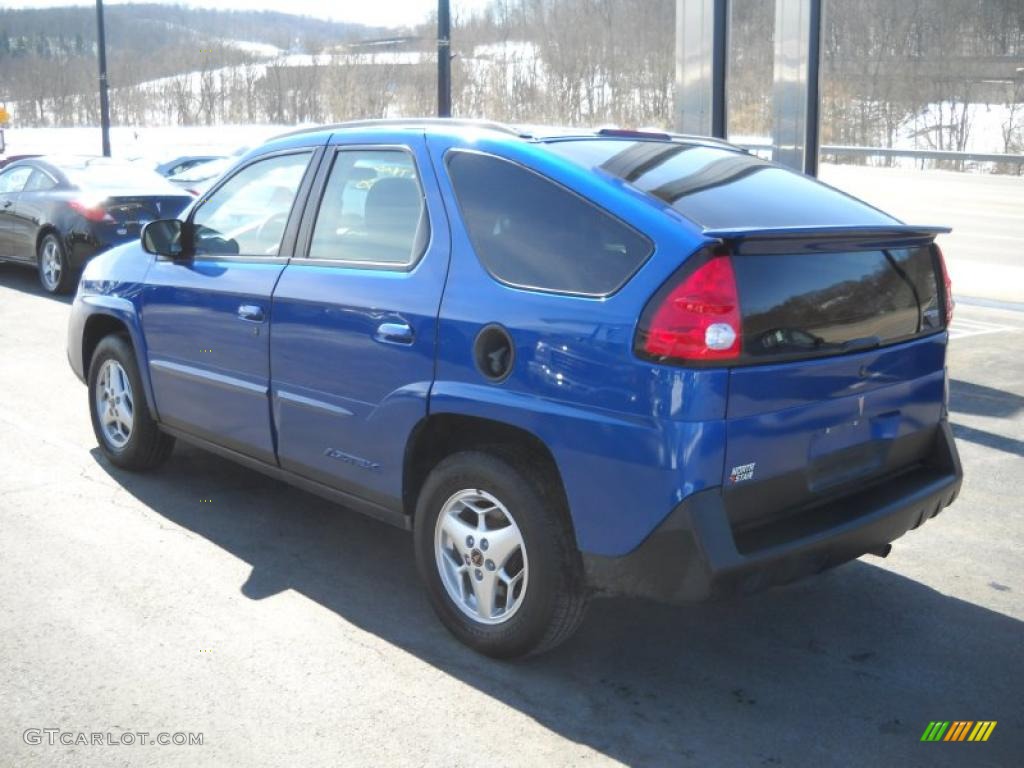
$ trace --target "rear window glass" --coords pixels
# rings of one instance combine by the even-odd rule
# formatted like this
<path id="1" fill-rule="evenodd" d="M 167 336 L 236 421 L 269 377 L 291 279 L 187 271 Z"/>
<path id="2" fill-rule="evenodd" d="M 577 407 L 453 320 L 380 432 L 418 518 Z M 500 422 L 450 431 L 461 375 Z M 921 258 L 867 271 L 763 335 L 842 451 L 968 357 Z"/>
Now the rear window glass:
<path id="1" fill-rule="evenodd" d="M 551 141 L 548 146 L 551 151 L 584 166 L 622 179 L 644 192 L 668 204 L 692 221 L 707 229 L 740 227 L 765 228 L 794 226 L 866 224 L 893 224 L 894 219 L 811 178 L 734 150 L 666 141 L 592 140 Z"/>
<path id="2" fill-rule="evenodd" d="M 78 167 L 60 167 L 74 186 L 88 190 L 119 190 L 127 188 L 148 191 L 171 193 L 168 184 L 164 178 L 154 171 L 143 168 L 133 164 L 112 162 L 91 164 Z"/>
<path id="3" fill-rule="evenodd" d="M 935 262 L 929 247 L 795 255 L 746 255 L 733 257 L 742 313 L 743 351 L 747 357 L 761 359 L 829 355 L 882 345 L 941 330 L 943 325 Z"/>
<path id="4" fill-rule="evenodd" d="M 651 244 L 642 235 L 565 188 L 514 163 L 491 156 L 457 151 L 448 157 L 448 170 L 473 248 L 484 267 L 498 280 L 515 286 L 540 290 L 594 296 L 608 295 L 618 289 L 651 254 Z"/>

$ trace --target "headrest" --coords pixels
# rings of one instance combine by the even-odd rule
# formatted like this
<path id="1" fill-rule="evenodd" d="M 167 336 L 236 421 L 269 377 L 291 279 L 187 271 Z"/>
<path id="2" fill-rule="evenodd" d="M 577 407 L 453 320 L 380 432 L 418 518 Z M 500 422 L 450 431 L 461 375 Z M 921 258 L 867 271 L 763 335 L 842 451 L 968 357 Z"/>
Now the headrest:
<path id="1" fill-rule="evenodd" d="M 392 219 L 395 213 L 408 214 L 419 211 L 422 201 L 418 184 L 412 178 L 389 177 L 379 179 L 374 183 L 367 194 L 364 212 L 366 222 L 368 226 L 383 218 Z M 410 216 L 411 224 L 415 225 L 416 219 Z"/>

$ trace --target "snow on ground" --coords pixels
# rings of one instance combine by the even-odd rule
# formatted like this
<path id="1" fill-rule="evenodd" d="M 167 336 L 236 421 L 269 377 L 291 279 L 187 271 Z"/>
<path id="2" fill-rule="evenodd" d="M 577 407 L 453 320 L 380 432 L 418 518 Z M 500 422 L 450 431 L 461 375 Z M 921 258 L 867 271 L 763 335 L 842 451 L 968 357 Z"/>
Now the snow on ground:
<path id="1" fill-rule="evenodd" d="M 230 39 L 222 39 L 225 44 L 257 56 L 266 57 L 275 57 L 282 54 L 282 49 L 271 44 L 252 41 L 246 41 Z"/>
<path id="2" fill-rule="evenodd" d="M 326 66 L 331 63 L 333 57 L 326 55 L 294 54 L 285 54 L 263 62 L 257 63 L 225 66 L 209 70 L 205 73 L 211 75 L 216 79 L 228 79 L 248 73 L 257 78 L 265 78 L 268 67 L 310 67 L 314 65 Z M 139 89 L 156 94 L 169 85 L 180 83 L 187 83 L 189 92 L 197 95 L 200 91 L 203 70 L 194 70 L 139 82 L 129 87 L 128 90 Z M 115 97 L 118 89 L 112 89 L 112 93 Z"/>
<path id="3" fill-rule="evenodd" d="M 1010 120 L 1010 108 L 1004 104 L 972 103 L 966 108 L 971 121 L 965 152 L 1002 154 L 1005 150 L 1003 130 Z M 934 104 L 927 105 L 922 112 L 904 121 L 897 130 L 893 148 L 926 150 L 939 149 L 927 139 L 935 133 L 923 134 L 925 127 L 940 124 L 940 113 L 947 124 L 950 120 L 950 107 L 948 103 L 944 105 Z M 729 140 L 739 145 L 757 147 L 756 153 L 770 159 L 770 151 L 766 152 L 759 147 L 771 144 L 772 139 L 768 136 L 742 135 L 730 134 Z M 1019 130 L 1024 123 L 1018 110 L 1015 124 Z M 913 168 L 916 161 L 902 160 L 906 167 Z"/>
<path id="4" fill-rule="evenodd" d="M 966 107 L 970 120 L 970 130 L 968 135 L 966 152 L 1001 153 L 1006 150 L 1002 131 L 1010 118 L 1010 108 L 1004 104 L 971 103 Z M 951 104 L 941 104 L 929 104 L 922 113 L 905 121 L 899 129 L 900 136 L 895 143 L 899 149 L 936 149 L 924 139 L 915 139 L 913 134 L 929 125 L 933 126 L 942 122 L 949 123 L 951 119 Z M 1019 124 L 1021 118 L 1018 110 L 1017 120 Z"/>

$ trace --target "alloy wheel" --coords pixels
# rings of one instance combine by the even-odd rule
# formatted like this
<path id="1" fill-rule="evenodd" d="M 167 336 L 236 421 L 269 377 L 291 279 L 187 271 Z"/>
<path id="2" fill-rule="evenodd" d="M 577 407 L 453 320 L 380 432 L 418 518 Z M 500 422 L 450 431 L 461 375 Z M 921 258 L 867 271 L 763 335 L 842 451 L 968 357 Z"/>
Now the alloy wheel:
<path id="1" fill-rule="evenodd" d="M 44 242 L 41 256 L 43 281 L 48 290 L 55 290 L 60 282 L 63 268 L 61 258 L 58 242 L 52 237 L 48 237 Z"/>
<path id="2" fill-rule="evenodd" d="M 103 437 L 110 447 L 117 449 L 123 448 L 131 437 L 134 420 L 134 399 L 131 384 L 125 369 L 117 360 L 109 359 L 102 364 L 97 380 L 95 406 Z"/>
<path id="3" fill-rule="evenodd" d="M 526 593 L 528 577 L 528 562 L 525 544 L 521 531 L 509 511 L 498 499 L 484 491 L 467 489 L 453 494 L 442 507 L 435 526 L 435 560 L 443 584 L 448 595 L 460 611 L 475 621 L 490 625 L 500 624 L 509 620 L 520 608 Z"/>

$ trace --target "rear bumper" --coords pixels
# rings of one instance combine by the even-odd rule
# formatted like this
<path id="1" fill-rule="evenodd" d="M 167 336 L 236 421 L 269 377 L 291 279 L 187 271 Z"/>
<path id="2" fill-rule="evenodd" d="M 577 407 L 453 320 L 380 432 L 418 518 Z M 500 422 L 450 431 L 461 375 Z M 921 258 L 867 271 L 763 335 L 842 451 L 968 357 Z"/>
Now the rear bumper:
<path id="1" fill-rule="evenodd" d="M 720 488 L 695 493 L 682 502 L 636 550 L 622 557 L 583 555 L 589 582 L 597 591 L 646 597 L 667 602 L 687 602 L 751 592 L 811 575 L 880 549 L 934 516 L 955 500 L 962 484 L 962 469 L 949 424 L 944 420 L 938 428 L 932 453 L 924 464 L 826 505 L 781 515 L 759 535 L 743 534 L 739 544 L 726 515 Z"/>
<path id="2" fill-rule="evenodd" d="M 123 234 L 118 234 L 114 226 L 90 223 L 83 220 L 69 231 L 65 237 L 65 251 L 68 258 L 69 264 L 74 271 L 81 271 L 90 260 L 97 255 L 115 246 L 138 239 L 140 234 L 137 228 L 130 229 Z"/>

